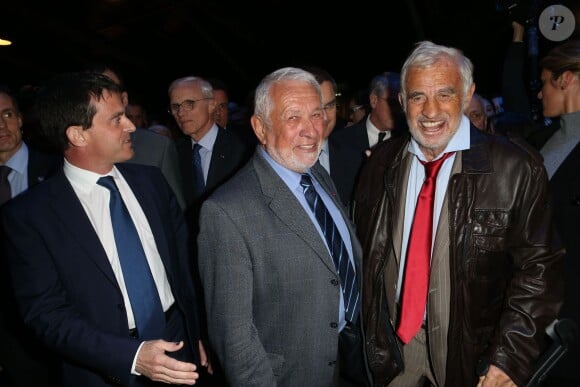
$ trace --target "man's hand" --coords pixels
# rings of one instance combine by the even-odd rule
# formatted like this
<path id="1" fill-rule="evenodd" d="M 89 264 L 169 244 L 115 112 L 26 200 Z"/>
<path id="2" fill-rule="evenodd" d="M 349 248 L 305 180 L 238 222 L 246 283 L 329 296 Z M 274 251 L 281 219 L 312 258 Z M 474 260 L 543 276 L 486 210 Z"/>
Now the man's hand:
<path id="1" fill-rule="evenodd" d="M 184 345 L 183 341 L 176 343 L 169 342 L 162 340 L 156 340 L 152 341 L 146 341 L 140 349 L 138 355 L 135 368 L 137 372 L 152 380 L 172 384 L 182 384 L 191 385 L 195 384 L 199 376 L 196 365 L 192 363 L 182 362 L 168 356 L 165 352 L 174 352 L 180 350 Z"/>
<path id="2" fill-rule="evenodd" d="M 517 387 L 516 385 L 507 374 L 497 367 L 491 364 L 486 375 L 479 377 L 479 382 L 476 387 Z"/>

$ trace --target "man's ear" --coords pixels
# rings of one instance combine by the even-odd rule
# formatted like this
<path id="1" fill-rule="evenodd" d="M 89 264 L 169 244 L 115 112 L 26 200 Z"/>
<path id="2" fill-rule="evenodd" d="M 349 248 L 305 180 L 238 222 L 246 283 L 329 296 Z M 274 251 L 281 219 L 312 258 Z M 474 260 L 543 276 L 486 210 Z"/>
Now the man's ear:
<path id="1" fill-rule="evenodd" d="M 403 111 L 406 111 L 406 106 L 404 102 L 402 94 L 399 92 L 397 95 L 398 101 Z"/>
<path id="2" fill-rule="evenodd" d="M 464 111 L 469 107 L 471 100 L 473 97 L 475 91 L 475 87 L 476 87 L 475 83 L 472 83 L 472 84 L 468 90 L 466 95 L 464 99 L 463 111 Z"/>
<path id="3" fill-rule="evenodd" d="M 66 135 L 70 144 L 77 147 L 85 147 L 87 142 L 85 130 L 79 125 L 75 125 L 73 126 L 69 126 L 66 130 Z"/>
<path id="4" fill-rule="evenodd" d="M 567 70 L 562 73 L 558 79 L 558 83 L 561 90 L 565 90 L 568 86 L 573 80 L 573 77 L 576 75 L 571 71 Z"/>
<path id="5" fill-rule="evenodd" d="M 266 142 L 266 128 L 262 119 L 262 118 L 256 115 L 252 115 L 250 119 L 251 125 L 256 136 L 261 144 L 264 145 Z"/>

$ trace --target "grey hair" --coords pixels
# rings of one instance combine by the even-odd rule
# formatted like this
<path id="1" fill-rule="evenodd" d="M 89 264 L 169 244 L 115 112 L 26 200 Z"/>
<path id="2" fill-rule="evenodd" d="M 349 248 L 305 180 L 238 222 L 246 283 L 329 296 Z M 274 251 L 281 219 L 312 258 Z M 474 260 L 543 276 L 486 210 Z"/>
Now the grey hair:
<path id="1" fill-rule="evenodd" d="M 269 125 L 270 123 L 269 116 L 273 106 L 270 93 L 273 86 L 278 83 L 286 81 L 299 81 L 310 84 L 312 86 L 316 89 L 322 104 L 321 89 L 319 84 L 313 74 L 300 68 L 290 67 L 286 67 L 277 70 L 264 77 L 256 89 L 254 100 L 254 114 L 259 117 L 260 117 Z"/>
<path id="2" fill-rule="evenodd" d="M 455 48 L 435 44 L 429 41 L 420 41 L 416 46 L 403 65 L 401 73 L 401 78 L 402 82 L 400 92 L 403 105 L 406 109 L 406 80 L 407 74 L 410 68 L 415 67 L 423 68 L 434 65 L 438 61 L 443 58 L 449 58 L 457 64 L 463 84 L 463 101 L 473 83 L 473 65 L 470 59 L 465 56 L 461 50 Z"/>
<path id="3" fill-rule="evenodd" d="M 200 77 L 192 76 L 187 76 L 185 77 L 179 78 L 171 82 L 168 88 L 168 94 L 170 95 L 173 89 L 178 85 L 184 83 L 188 83 L 190 82 L 198 84 L 201 90 L 202 96 L 204 98 L 214 98 L 213 92 L 213 88 L 210 82 Z"/>

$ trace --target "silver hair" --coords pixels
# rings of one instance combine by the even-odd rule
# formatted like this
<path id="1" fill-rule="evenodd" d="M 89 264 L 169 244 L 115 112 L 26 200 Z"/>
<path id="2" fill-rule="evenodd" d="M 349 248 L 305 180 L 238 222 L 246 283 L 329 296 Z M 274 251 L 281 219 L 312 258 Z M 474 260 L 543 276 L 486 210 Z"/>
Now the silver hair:
<path id="1" fill-rule="evenodd" d="M 264 122 L 270 125 L 269 118 L 273 105 L 270 93 L 273 86 L 278 83 L 286 81 L 299 81 L 310 84 L 312 86 L 316 89 L 322 104 L 321 89 L 319 84 L 316 79 L 311 73 L 300 68 L 290 67 L 286 67 L 277 70 L 264 77 L 256 89 L 254 100 L 254 115 L 261 117 Z"/>
<path id="2" fill-rule="evenodd" d="M 173 89 L 178 85 L 184 83 L 189 83 L 189 82 L 198 84 L 201 90 L 202 96 L 204 98 L 214 98 L 213 92 L 213 88 L 211 84 L 206 80 L 200 77 L 192 76 L 187 76 L 185 77 L 179 78 L 171 82 L 168 88 L 168 94 L 170 95 Z"/>
<path id="3" fill-rule="evenodd" d="M 442 58 L 449 58 L 454 61 L 457 65 L 463 85 L 463 99 L 464 101 L 473 82 L 473 65 L 470 59 L 465 56 L 461 50 L 455 48 L 435 44 L 429 41 L 420 41 L 416 46 L 403 65 L 401 73 L 401 88 L 400 92 L 403 105 L 406 111 L 406 79 L 409 69 L 413 67 L 425 68 L 433 65 Z"/>

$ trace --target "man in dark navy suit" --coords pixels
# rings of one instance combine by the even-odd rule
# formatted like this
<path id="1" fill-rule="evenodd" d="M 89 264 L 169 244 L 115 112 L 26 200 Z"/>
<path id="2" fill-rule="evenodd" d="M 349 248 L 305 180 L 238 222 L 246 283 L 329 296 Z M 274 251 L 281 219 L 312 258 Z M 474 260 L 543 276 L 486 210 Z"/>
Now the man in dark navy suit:
<path id="1" fill-rule="evenodd" d="M 61 75 L 48 82 L 38 96 L 39 117 L 43 134 L 64 152 L 64 166 L 54 176 L 10 201 L 2 208 L 2 223 L 6 238 L 6 250 L 18 306 L 26 324 L 43 343 L 57 354 L 61 363 L 62 386 L 148 386 L 163 383 L 190 385 L 198 382 L 200 365 L 209 366 L 200 337 L 196 295 L 189 276 L 190 264 L 186 241 L 188 233 L 183 214 L 171 189 L 158 168 L 124 163 L 134 155 L 130 135 L 136 128 L 126 116 L 119 86 L 102 74 L 83 72 Z M 106 176 L 113 181 L 133 223 L 151 274 L 150 279 L 159 299 L 159 334 L 152 339 L 144 339 L 136 314 L 135 299 L 131 297 L 118 242 L 119 233 L 109 209 L 112 191 L 96 183 Z"/>
<path id="2" fill-rule="evenodd" d="M 12 289 L 4 255 L 0 255 L 0 359 L 0 384 L 15 387 L 34 385 L 43 385 L 47 387 L 56 386 L 56 370 L 52 363 L 50 352 L 45 349 L 24 326 L 15 306 Z M 23 141 L 23 128 L 24 118 L 19 106 L 17 98 L 8 87 L 0 85 L 0 168 L 5 169 L 7 181 L 6 194 L 0 201 L 0 205 L 42 181 L 56 170 L 63 159 L 57 155 L 43 152 Z M 4 240 L 2 235 L 0 242 Z"/>

